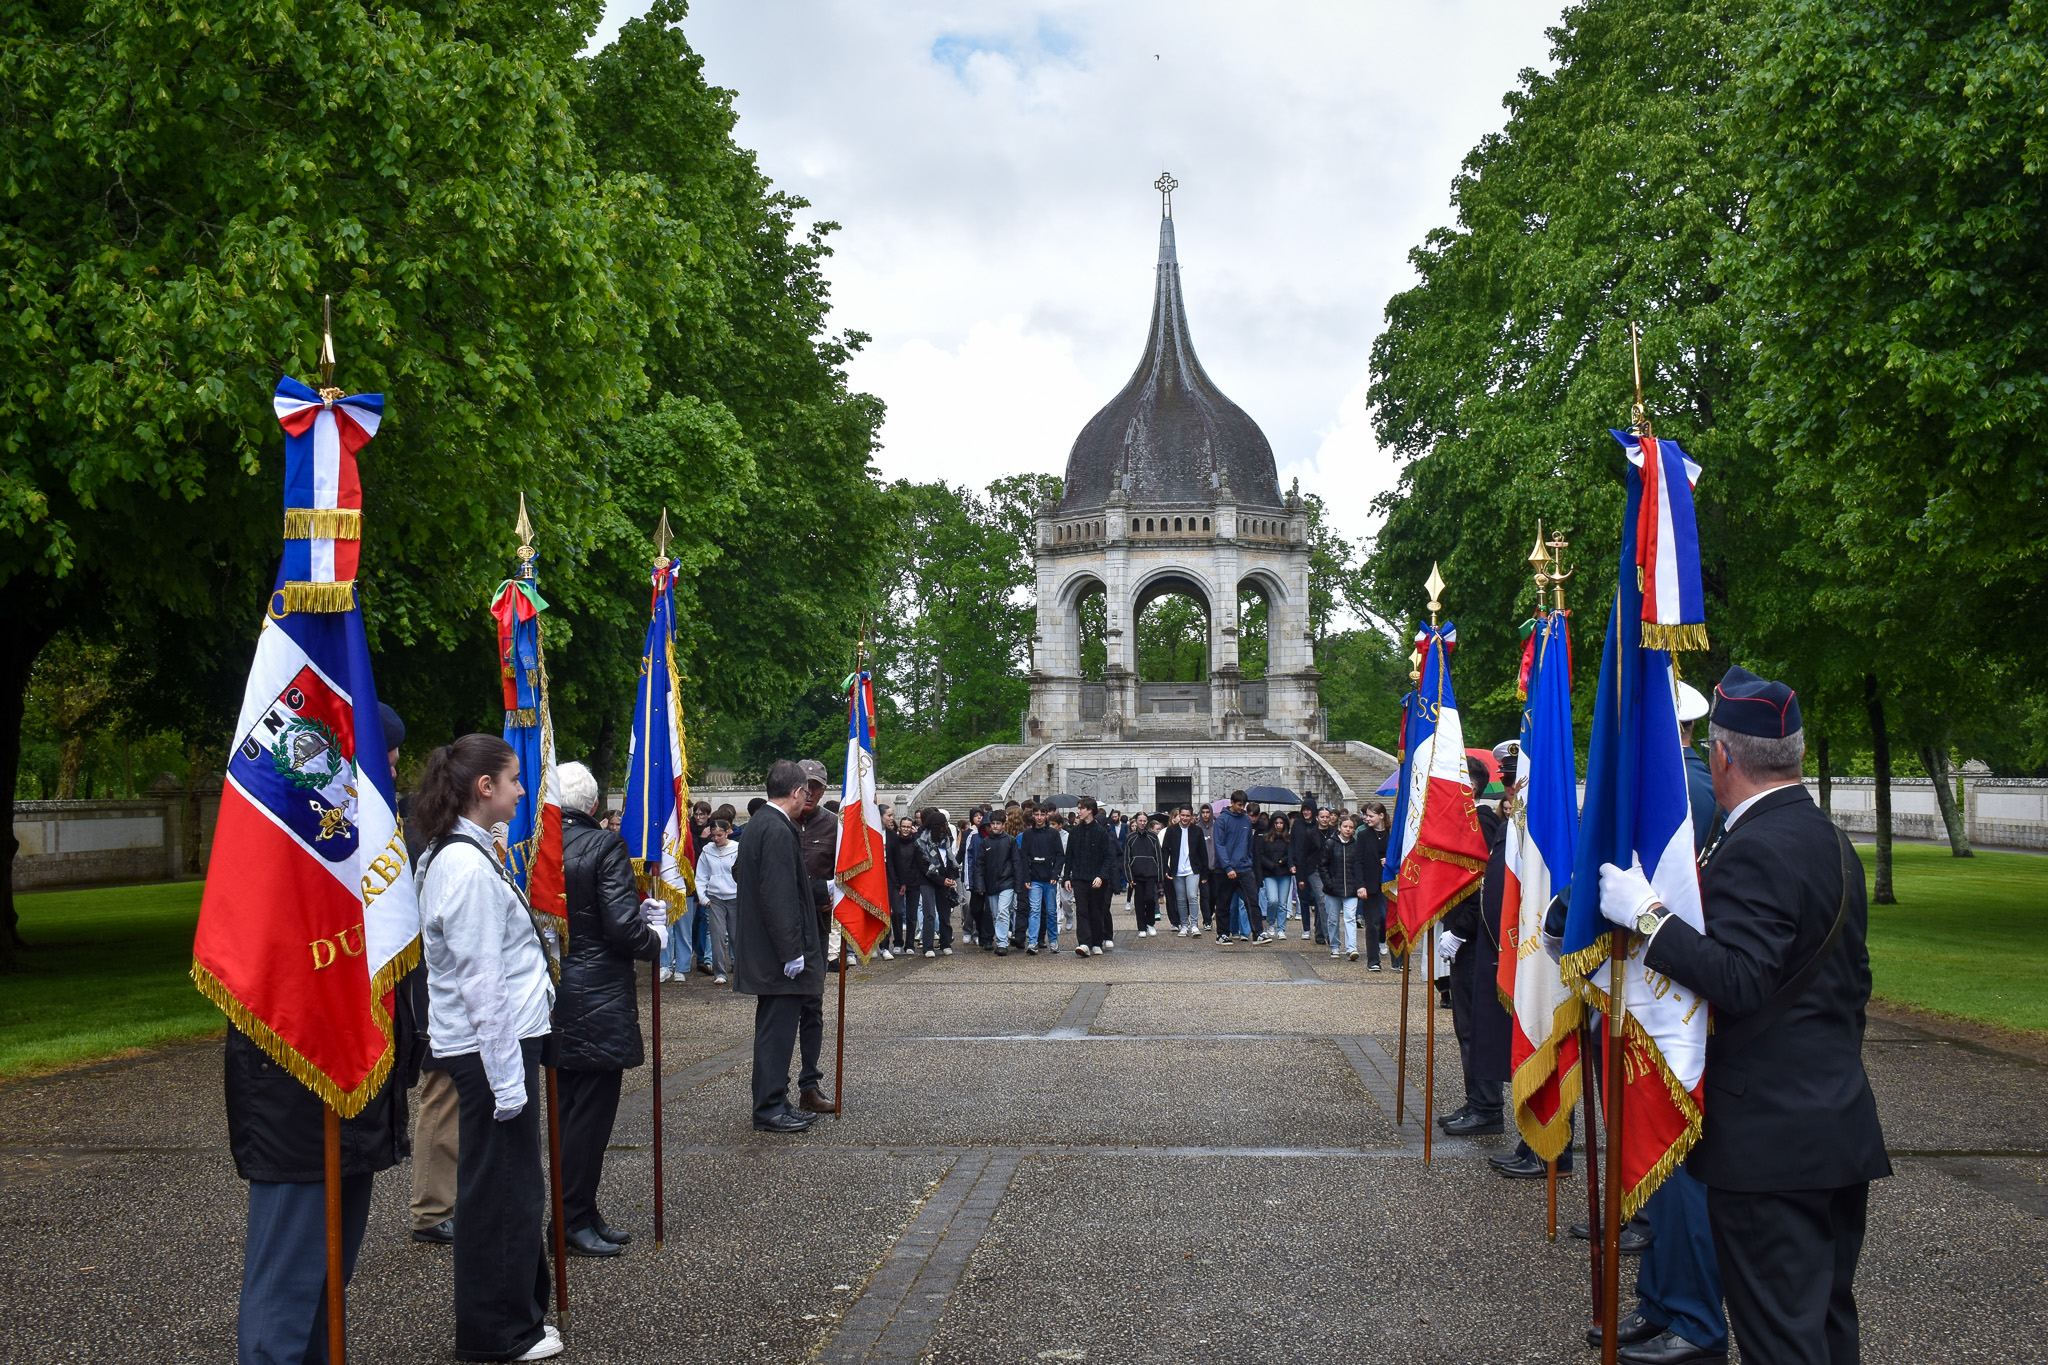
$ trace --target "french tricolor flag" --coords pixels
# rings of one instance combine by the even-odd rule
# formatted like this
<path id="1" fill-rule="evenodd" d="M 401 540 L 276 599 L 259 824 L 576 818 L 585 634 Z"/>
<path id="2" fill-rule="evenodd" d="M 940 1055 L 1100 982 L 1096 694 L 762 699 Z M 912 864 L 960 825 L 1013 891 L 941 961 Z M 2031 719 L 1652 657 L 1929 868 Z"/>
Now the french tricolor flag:
<path id="1" fill-rule="evenodd" d="M 840 813 L 841 828 L 831 892 L 834 917 L 864 960 L 891 925 L 884 838 L 878 804 L 873 728 L 874 707 L 871 675 L 865 671 L 855 674 L 849 688 L 849 725 Z"/>
<path id="2" fill-rule="evenodd" d="M 1692 491 L 1702 470 L 1673 440 L 1609 429 L 1639 473 L 1642 489 L 1641 513 L 1636 528 L 1635 560 L 1641 597 L 1642 647 L 1675 651 L 1708 649 L 1697 527 Z"/>
<path id="3" fill-rule="evenodd" d="M 1488 852 L 1479 826 L 1448 658 L 1457 642 L 1453 623 L 1422 629 L 1417 640 L 1424 659 L 1418 686 L 1407 701 L 1400 782 L 1383 873 L 1383 888 L 1389 902 L 1386 939 L 1396 955 L 1406 954 L 1432 923 L 1466 897 L 1478 891 Z"/>

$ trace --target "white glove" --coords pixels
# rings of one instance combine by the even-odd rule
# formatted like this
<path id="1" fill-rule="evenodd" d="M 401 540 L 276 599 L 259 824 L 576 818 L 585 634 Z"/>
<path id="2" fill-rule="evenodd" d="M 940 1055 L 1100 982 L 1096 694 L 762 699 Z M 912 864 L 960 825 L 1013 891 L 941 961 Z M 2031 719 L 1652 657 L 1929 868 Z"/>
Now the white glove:
<path id="1" fill-rule="evenodd" d="M 499 1122 L 504 1122 L 514 1119 L 522 1113 L 525 1106 L 521 1104 L 509 1107 L 499 1106 L 494 1106 L 494 1119 Z"/>
<path id="2" fill-rule="evenodd" d="M 1444 932 L 1439 935 L 1438 944 L 1438 955 L 1445 964 L 1453 962 L 1464 941 L 1455 934 Z"/>
<path id="3" fill-rule="evenodd" d="M 1644 874 L 1637 857 L 1626 871 L 1613 863 L 1602 863 L 1600 870 L 1600 909 L 1603 917 L 1616 926 L 1632 930 L 1641 914 L 1653 906 L 1661 905 L 1661 899 Z"/>
<path id="4" fill-rule="evenodd" d="M 643 921 L 657 936 L 665 941 L 668 926 L 666 903 L 655 897 L 645 897 L 640 904 L 640 910 Z"/>
<path id="5" fill-rule="evenodd" d="M 782 970 L 786 978 L 794 980 L 802 973 L 805 965 L 805 958 L 801 956 L 784 964 Z"/>

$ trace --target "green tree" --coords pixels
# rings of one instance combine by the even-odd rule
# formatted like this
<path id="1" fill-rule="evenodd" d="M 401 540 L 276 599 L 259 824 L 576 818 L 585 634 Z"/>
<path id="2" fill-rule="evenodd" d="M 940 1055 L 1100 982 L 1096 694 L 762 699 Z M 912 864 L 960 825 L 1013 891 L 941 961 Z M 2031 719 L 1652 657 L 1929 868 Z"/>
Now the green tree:
<path id="1" fill-rule="evenodd" d="M 1 268 L 10 302 L 0 321 L 0 776 L 11 794 L 30 664 L 61 622 L 86 602 L 118 618 L 216 619 L 223 585 L 236 588 L 230 614 L 246 638 L 275 556 L 281 450 L 269 394 L 279 372 L 312 373 L 322 293 L 334 294 L 343 383 L 389 395 L 386 425 L 363 459 L 366 500 L 363 597 L 378 646 L 470 633 L 518 487 L 545 503 L 564 485 L 581 432 L 624 414 L 646 386 L 642 347 L 650 322 L 669 315 L 683 243 L 639 176 L 599 177 L 575 132 L 573 55 L 597 17 L 595 4 L 520 12 L 484 2 L 405 7 L 254 8 L 201 1 L 198 5 L 88 3 L 11 9 L 0 43 Z M 0 953 L 14 947 L 11 898 L 0 915 Z"/>
<path id="2" fill-rule="evenodd" d="M 1626 425 L 1632 396 L 1629 321 L 1643 323 L 1642 384 L 1658 433 L 1675 438 L 1706 468 L 1697 490 L 1711 629 L 1722 657 L 1747 628 L 1742 573 L 1775 558 L 1778 522 L 1761 510 L 1772 481 L 1742 434 L 1740 316 L 1712 269 L 1721 242 L 1746 230 L 1741 153 L 1720 132 L 1735 73 L 1731 44 L 1742 36 L 1751 0 L 1593 0 L 1570 9 L 1551 33 L 1555 72 L 1527 71 L 1506 100 L 1508 124 L 1472 151 L 1453 187 L 1457 226 L 1435 231 L 1411 255 L 1421 283 L 1393 299 L 1372 357 L 1374 420 L 1381 446 L 1408 460 L 1396 489 L 1375 504 L 1387 517 L 1359 576 L 1360 604 L 1404 634 L 1423 616 L 1430 565 L 1441 563 L 1448 614 L 1460 627 L 1459 696 L 1476 734 L 1516 729 L 1520 624 L 1530 615 L 1528 552 L 1539 524 L 1572 533 L 1579 650 L 1599 657 L 1624 503 L 1624 457 L 1606 429 Z"/>
<path id="3" fill-rule="evenodd" d="M 1780 493 L 1802 533 L 1789 559 L 1811 584 L 1809 617 L 1853 628 L 1874 708 L 1895 696 L 1903 735 L 1938 788 L 1957 856 L 1969 853 L 1948 791 L 1951 738 L 1981 727 L 1989 699 L 2040 688 L 2048 666 L 2032 639 L 2048 596 L 2048 434 L 2048 339 L 2039 323 L 2048 302 L 2048 108 L 2042 101 L 2048 18 L 2031 3 L 1804 0 L 1772 7 L 1748 44 L 1731 126 L 1751 164 L 1747 239 L 1733 248 L 1724 274 L 1746 307 L 1756 380 L 1748 414 L 1783 475 Z"/>
<path id="4" fill-rule="evenodd" d="M 1197 601 L 1176 592 L 1152 599 L 1139 614 L 1136 622 L 1138 679 L 1142 682 L 1198 682 L 1207 680 L 1209 656 L 1209 620 Z M 1258 674 L 1249 676 L 1263 676 L 1264 659 L 1262 627 L 1259 636 Z M 1253 598 L 1259 605 L 1263 623 L 1263 598 Z"/>

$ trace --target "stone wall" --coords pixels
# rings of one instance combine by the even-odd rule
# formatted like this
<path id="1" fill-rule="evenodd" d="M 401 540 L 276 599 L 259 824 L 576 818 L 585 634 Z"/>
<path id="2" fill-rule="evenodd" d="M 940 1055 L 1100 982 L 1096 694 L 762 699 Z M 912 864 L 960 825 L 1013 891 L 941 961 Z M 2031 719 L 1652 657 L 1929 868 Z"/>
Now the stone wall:
<path id="1" fill-rule="evenodd" d="M 1996 778 L 1963 773 L 1965 826 L 1972 846 L 2048 849 L 2048 780 Z M 1939 813 L 1935 791 L 1929 778 L 1894 778 L 1891 785 L 1892 825 L 1896 837 L 1946 842 L 1948 836 Z M 1873 834 L 1876 827 L 1874 778 L 1834 778 L 1831 785 L 1832 815 L 1838 826 L 1852 833 Z M 1808 779 L 1807 788 L 1818 800 L 1818 780 Z"/>
<path id="2" fill-rule="evenodd" d="M 192 837 L 197 839 L 197 866 L 203 872 L 210 856 L 213 831 L 219 808 L 218 779 L 199 795 L 200 826 L 187 837 L 188 795 L 181 787 L 153 786 L 151 796 L 128 800 L 16 801 L 13 810 L 13 831 L 19 847 L 12 864 L 12 887 L 20 891 L 98 883 L 159 881 L 186 875 Z"/>

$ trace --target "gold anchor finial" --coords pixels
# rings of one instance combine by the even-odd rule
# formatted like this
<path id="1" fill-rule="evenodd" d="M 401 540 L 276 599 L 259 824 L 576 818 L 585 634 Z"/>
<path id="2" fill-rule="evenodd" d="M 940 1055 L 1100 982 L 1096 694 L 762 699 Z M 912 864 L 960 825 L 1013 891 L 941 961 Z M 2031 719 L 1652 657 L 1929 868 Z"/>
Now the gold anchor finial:
<path id="1" fill-rule="evenodd" d="M 332 334 L 332 320 L 331 295 L 323 295 L 324 318 L 323 327 L 323 338 L 319 363 L 321 386 L 319 393 L 323 401 L 331 403 L 342 396 L 342 391 L 332 384 L 336 362 Z"/>
<path id="2" fill-rule="evenodd" d="M 1554 589 L 1555 598 L 1554 609 L 1562 613 L 1565 609 L 1563 582 L 1575 574 L 1575 569 L 1567 569 L 1563 567 L 1562 552 L 1570 543 L 1560 532 L 1547 543 L 1550 550 L 1551 567 L 1548 577 Z"/>
<path id="3" fill-rule="evenodd" d="M 654 534 L 654 540 L 656 552 L 655 568 L 667 568 L 671 562 L 666 553 L 667 548 L 673 539 L 664 506 L 661 512 L 658 524 Z"/>

